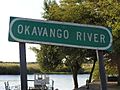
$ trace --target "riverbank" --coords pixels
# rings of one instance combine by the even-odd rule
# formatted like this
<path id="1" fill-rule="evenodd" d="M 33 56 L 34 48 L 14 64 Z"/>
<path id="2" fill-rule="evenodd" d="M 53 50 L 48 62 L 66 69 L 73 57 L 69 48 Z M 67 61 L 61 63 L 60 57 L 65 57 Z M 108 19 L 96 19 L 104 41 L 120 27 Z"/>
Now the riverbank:
<path id="1" fill-rule="evenodd" d="M 0 75 L 19 75 L 20 73 L 20 66 L 19 62 L 0 62 Z M 42 73 L 42 69 L 41 71 L 39 64 L 36 62 L 30 62 L 32 63 L 27 63 L 27 73 L 30 74 L 38 73 Z M 51 72 L 46 72 L 44 73 L 51 74 L 72 74 L 71 69 L 67 67 L 60 67 L 55 70 Z M 91 67 L 88 68 L 88 67 L 85 67 L 86 64 L 83 66 L 86 68 L 81 68 L 78 73 L 79 74 L 89 74 L 90 70 Z"/>
<path id="2" fill-rule="evenodd" d="M 1 62 L 0 65 L 0 75 L 19 75 L 20 73 L 20 64 L 17 62 Z M 30 74 L 36 73 L 40 73 L 39 65 L 36 63 L 31 63 L 27 64 L 27 73 Z"/>
<path id="3" fill-rule="evenodd" d="M 89 84 L 89 88 L 85 85 L 80 87 L 80 88 L 74 90 L 101 90 L 100 87 L 100 82 L 98 81 L 94 81 L 96 82 L 93 82 Z M 120 86 L 117 85 L 117 82 L 107 82 L 107 89 L 110 90 L 120 90 Z"/>

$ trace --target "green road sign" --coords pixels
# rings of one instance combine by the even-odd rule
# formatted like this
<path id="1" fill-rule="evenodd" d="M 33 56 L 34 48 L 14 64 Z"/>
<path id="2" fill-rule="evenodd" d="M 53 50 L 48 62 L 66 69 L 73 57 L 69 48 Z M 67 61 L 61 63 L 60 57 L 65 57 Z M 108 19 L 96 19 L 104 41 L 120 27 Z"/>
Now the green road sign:
<path id="1" fill-rule="evenodd" d="M 86 48 L 91 49 L 106 50 L 111 49 L 112 41 L 112 36 L 111 32 L 108 28 L 100 26 L 88 25 L 79 24 L 71 23 L 62 22 L 48 21 L 37 20 L 31 19 L 21 18 L 11 17 L 10 20 L 9 41 L 22 42 L 35 43 L 48 44 L 52 45 L 67 46 L 71 47 Z"/>

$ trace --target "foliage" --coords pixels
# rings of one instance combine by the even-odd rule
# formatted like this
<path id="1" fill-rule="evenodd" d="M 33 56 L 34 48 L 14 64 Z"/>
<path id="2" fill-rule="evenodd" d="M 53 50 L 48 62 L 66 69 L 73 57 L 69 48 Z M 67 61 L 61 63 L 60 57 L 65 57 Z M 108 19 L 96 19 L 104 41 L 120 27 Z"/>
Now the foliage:
<path id="1" fill-rule="evenodd" d="M 9 74 L 13 75 L 20 74 L 20 67 L 19 63 L 6 63 L 2 62 L 4 63 L 0 63 L 0 74 Z M 28 64 L 27 67 L 27 72 L 28 74 L 39 73 L 40 71 L 40 69 L 39 69 L 37 64 Z"/>
<path id="2" fill-rule="evenodd" d="M 106 74 L 109 76 L 117 76 L 118 74 L 117 66 L 112 64 L 111 62 L 107 62 L 106 66 L 105 64 L 106 70 Z"/>
<path id="3" fill-rule="evenodd" d="M 58 48 L 60 47 L 48 45 L 42 45 L 40 46 L 41 48 L 40 49 L 34 48 L 36 47 L 32 48 L 31 49 L 36 53 L 37 57 L 37 61 L 39 62 L 40 67 L 42 71 L 47 72 L 54 71 L 57 66 L 63 62 L 60 60 L 64 59 L 62 57 L 62 55 L 60 51 L 62 51 Z"/>
<path id="4" fill-rule="evenodd" d="M 116 55 L 120 53 L 120 38 L 120 16 L 119 18 L 120 10 L 120 2 L 117 0 L 61 0 L 59 4 L 58 4 L 53 0 L 54 1 L 49 0 L 45 0 L 44 5 L 45 5 L 43 17 L 47 20 L 62 21 L 66 22 L 70 22 L 84 24 L 101 25 L 106 27 L 110 27 L 112 28 L 113 36 L 113 49 L 112 54 L 113 54 L 117 56 L 119 58 L 119 55 Z M 74 75 L 76 76 L 77 73 L 80 68 L 81 64 L 85 61 L 86 53 L 85 55 L 86 50 L 84 49 L 68 48 L 64 47 L 60 47 L 43 45 L 42 44 L 41 49 L 32 48 L 36 53 L 37 57 L 37 61 L 39 62 L 41 68 L 43 68 L 43 70 L 54 70 L 58 65 L 62 63 L 61 61 L 64 57 L 65 59 L 64 63 L 72 69 Z M 117 60 L 119 60 L 118 59 L 114 59 Z M 74 79 L 76 79 L 75 77 Z M 120 67 L 120 64 L 119 65 Z M 77 85 L 76 86 L 77 88 Z"/>
<path id="5" fill-rule="evenodd" d="M 99 74 L 99 65 L 97 60 L 95 67 L 95 69 L 93 73 L 93 80 L 99 80 L 100 76 L 99 78 L 100 75 Z"/>
<path id="6" fill-rule="evenodd" d="M 85 70 L 83 71 L 86 72 L 90 73 L 91 72 L 92 64 L 90 63 L 83 63 L 81 67 Z"/>
<path id="7" fill-rule="evenodd" d="M 20 69 L 18 64 L 16 64 L 10 63 L 12 64 L 6 63 L 0 63 L 0 74 L 20 74 Z"/>
<path id="8" fill-rule="evenodd" d="M 72 65 L 74 67 L 75 64 L 76 66 L 76 62 L 77 62 L 79 66 L 78 65 L 79 69 L 81 65 L 84 61 L 85 59 L 86 50 L 85 49 L 81 49 L 75 48 L 64 47 L 62 50 L 64 51 L 62 52 L 66 55 L 64 55 L 65 61 L 64 60 L 65 65 L 72 69 Z"/>
<path id="9" fill-rule="evenodd" d="M 106 76 L 117 76 L 118 74 L 117 68 L 114 64 L 113 66 L 112 63 L 107 61 L 106 63 L 105 61 L 105 64 Z M 93 80 L 99 80 L 100 76 L 99 78 L 100 75 L 99 74 L 99 62 L 97 61 L 93 75 Z"/>
<path id="10" fill-rule="evenodd" d="M 3 75 L 7 74 L 12 75 L 16 75 L 20 74 L 20 68 L 19 63 L 11 62 L 13 63 L 9 62 L 11 63 L 7 62 L 8 63 L 3 62 L 0 62 L 0 75 Z M 58 65 L 56 69 L 55 69 L 53 73 L 53 71 L 51 72 L 46 72 L 49 74 L 71 74 L 71 69 L 68 67 L 64 65 Z M 30 74 L 38 73 L 42 73 L 42 71 L 38 64 L 36 63 L 28 63 L 27 66 L 27 73 Z M 89 65 L 83 64 L 81 69 L 80 69 L 79 73 L 89 73 L 88 69 L 92 68 L 87 66 Z"/>
<path id="11" fill-rule="evenodd" d="M 27 72 L 28 74 L 41 73 L 41 69 L 40 69 L 38 64 L 36 63 L 28 63 L 27 66 Z"/>

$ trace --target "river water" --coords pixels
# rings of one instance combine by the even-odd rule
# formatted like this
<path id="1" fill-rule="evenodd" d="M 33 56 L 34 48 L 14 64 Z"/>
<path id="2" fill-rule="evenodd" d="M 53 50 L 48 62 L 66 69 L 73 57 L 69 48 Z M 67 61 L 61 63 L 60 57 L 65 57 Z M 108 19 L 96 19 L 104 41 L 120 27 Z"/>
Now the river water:
<path id="1" fill-rule="evenodd" d="M 60 90 L 72 90 L 74 88 L 72 75 L 63 75 L 51 74 L 49 75 L 50 79 L 54 80 L 54 86 L 55 90 L 57 88 Z M 5 86 L 4 82 L 8 81 L 10 86 L 11 86 L 11 87 L 16 85 L 20 85 L 20 75 L 0 75 L 0 90 L 5 90 Z M 82 74 L 78 75 L 78 81 L 79 87 L 83 85 L 85 85 L 86 82 L 87 81 L 85 80 L 89 78 L 89 74 L 83 74 L 81 75 Z M 34 75 L 29 75 L 27 76 L 28 80 L 33 80 L 34 79 Z M 28 86 L 32 87 L 33 86 L 33 82 L 29 81 L 28 84 Z"/>

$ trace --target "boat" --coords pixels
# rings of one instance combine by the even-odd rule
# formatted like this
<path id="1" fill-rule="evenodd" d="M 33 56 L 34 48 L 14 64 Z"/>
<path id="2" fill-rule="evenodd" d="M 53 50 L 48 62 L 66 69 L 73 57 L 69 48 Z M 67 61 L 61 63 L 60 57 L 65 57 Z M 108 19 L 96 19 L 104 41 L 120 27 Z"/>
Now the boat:
<path id="1" fill-rule="evenodd" d="M 27 80 L 30 81 L 34 81 L 34 87 L 29 87 L 29 90 L 54 90 L 54 81 L 52 80 L 50 80 L 49 76 L 45 74 L 34 74 L 34 80 Z"/>
<path id="2" fill-rule="evenodd" d="M 34 82 L 34 86 L 32 87 L 28 87 L 28 90 L 54 90 L 54 81 L 50 79 L 49 75 L 45 74 L 41 74 L 37 73 L 39 74 L 34 74 L 34 79 L 32 80 L 28 80 L 26 81 L 30 81 Z M 8 81 L 4 83 L 5 85 L 5 90 L 21 90 L 20 87 L 21 89 L 20 85 L 10 87 L 9 82 Z"/>
<path id="3" fill-rule="evenodd" d="M 4 82 L 5 86 L 5 90 L 21 90 L 20 87 L 21 89 L 20 85 L 10 86 L 8 81 Z"/>

